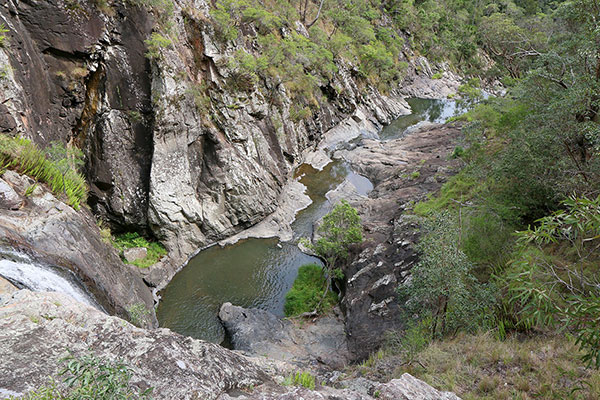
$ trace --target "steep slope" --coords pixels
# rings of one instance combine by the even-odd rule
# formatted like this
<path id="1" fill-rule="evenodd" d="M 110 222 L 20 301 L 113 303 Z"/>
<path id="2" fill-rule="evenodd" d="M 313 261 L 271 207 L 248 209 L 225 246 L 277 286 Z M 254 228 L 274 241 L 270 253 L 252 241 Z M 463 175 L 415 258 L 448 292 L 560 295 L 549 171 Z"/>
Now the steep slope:
<path id="1" fill-rule="evenodd" d="M 0 10 L 0 20 L 8 30 L 6 43 L 0 50 L 2 70 L 0 108 L 0 132 L 23 135 L 43 145 L 55 140 L 73 144 L 85 150 L 87 157 L 86 171 L 91 190 L 90 201 L 93 211 L 111 221 L 117 228 L 150 231 L 165 243 L 175 259 L 181 261 L 198 248 L 255 224 L 275 209 L 281 189 L 304 150 L 318 142 L 323 133 L 346 118 L 366 119 L 378 125 L 388 122 L 405 110 L 399 98 L 398 88 L 385 95 L 361 80 L 357 67 L 336 59 L 336 73 L 318 83 L 320 92 L 309 116 L 297 117 L 298 100 L 280 81 L 270 78 L 244 85 L 245 77 L 234 64 L 240 51 L 250 54 L 261 52 L 256 27 L 251 23 L 243 25 L 244 35 L 225 43 L 220 41 L 206 1 L 188 0 L 165 1 L 160 7 L 135 6 L 144 2 L 108 2 L 48 0 L 34 2 L 9 0 Z M 407 46 L 400 56 L 409 62 L 404 85 L 433 73 L 425 60 L 412 56 Z M 281 29 L 281 37 L 309 35 L 301 22 Z"/>

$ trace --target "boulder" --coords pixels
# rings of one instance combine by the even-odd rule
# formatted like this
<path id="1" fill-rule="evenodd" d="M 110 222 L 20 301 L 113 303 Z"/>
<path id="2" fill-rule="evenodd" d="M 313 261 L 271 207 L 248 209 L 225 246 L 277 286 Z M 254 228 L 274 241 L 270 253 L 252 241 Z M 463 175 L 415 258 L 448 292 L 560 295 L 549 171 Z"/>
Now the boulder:
<path id="1" fill-rule="evenodd" d="M 302 366 L 312 365 L 316 363 L 331 368 L 342 368 L 347 364 L 349 356 L 343 322 L 339 310 L 335 310 L 331 315 L 324 316 L 317 318 L 312 321 L 306 320 L 296 323 L 289 319 L 281 319 L 269 312 L 258 309 L 246 309 L 225 302 L 220 309 L 219 316 L 231 341 L 234 349 L 242 351 L 247 355 L 264 356 Z"/>
<path id="2" fill-rule="evenodd" d="M 0 209 L 9 210 L 18 210 L 21 206 L 23 204 L 23 200 L 7 182 L 0 178 Z"/>
<path id="3" fill-rule="evenodd" d="M 137 260 L 143 259 L 147 257 L 147 248 L 143 247 L 132 247 L 134 248 L 129 248 L 124 250 L 123 253 L 124 258 L 130 263 Z"/>

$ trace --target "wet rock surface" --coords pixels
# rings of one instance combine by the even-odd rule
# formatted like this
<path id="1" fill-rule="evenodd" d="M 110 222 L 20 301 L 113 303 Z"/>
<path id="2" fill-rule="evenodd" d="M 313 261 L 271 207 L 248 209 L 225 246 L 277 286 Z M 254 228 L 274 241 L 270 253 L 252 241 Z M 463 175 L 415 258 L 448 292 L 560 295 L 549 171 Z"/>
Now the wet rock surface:
<path id="1" fill-rule="evenodd" d="M 242 351 L 247 355 L 262 356 L 302 366 L 315 367 L 331 369 L 342 368 L 348 363 L 349 356 L 342 317 L 338 309 L 330 315 L 318 318 L 314 321 L 282 319 L 266 311 L 258 309 L 246 309 L 225 302 L 220 309 L 219 316 L 229 336 L 234 349 Z"/>
<path id="2" fill-rule="evenodd" d="M 343 157 L 358 171 L 373 181 L 375 186 L 367 199 L 354 201 L 353 205 L 358 208 L 365 231 L 366 240 L 351 263 L 344 268 L 347 281 L 345 294 L 342 300 L 349 346 L 353 359 L 363 359 L 380 346 L 383 340 L 385 331 L 401 329 L 403 325 L 400 315 L 400 305 L 397 300 L 396 288 L 408 277 L 411 266 L 418 260 L 412 246 L 418 238 L 418 225 L 414 217 L 403 212 L 411 203 L 424 199 L 426 195 L 436 191 L 458 167 L 459 160 L 449 159 L 460 137 L 460 126 L 429 124 L 412 131 L 403 138 L 387 141 L 367 140 L 352 150 L 343 150 L 336 153 L 336 157 Z"/>
<path id="3" fill-rule="evenodd" d="M 0 244 L 13 248 L 16 252 L 23 252 L 41 262 L 66 268 L 75 273 L 106 311 L 128 318 L 128 307 L 143 305 L 149 312 L 142 316 L 142 323 L 147 326 L 157 325 L 154 313 L 152 294 L 132 266 L 123 264 L 113 247 L 101 240 L 98 228 L 92 215 L 83 207 L 79 212 L 59 200 L 40 184 L 18 210 L 0 209 Z M 23 193 L 36 182 L 28 178 L 7 170 L 1 177 L 1 181 L 10 186 L 15 193 Z"/>

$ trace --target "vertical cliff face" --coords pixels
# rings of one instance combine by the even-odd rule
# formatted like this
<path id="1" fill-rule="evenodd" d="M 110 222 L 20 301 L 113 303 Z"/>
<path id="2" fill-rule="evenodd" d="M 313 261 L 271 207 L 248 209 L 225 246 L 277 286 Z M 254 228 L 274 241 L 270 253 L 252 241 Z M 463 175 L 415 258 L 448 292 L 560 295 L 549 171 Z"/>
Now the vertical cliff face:
<path id="1" fill-rule="evenodd" d="M 318 108 L 310 118 L 300 119 L 290 116 L 294 101 L 282 83 L 267 79 L 248 85 L 229 62 L 240 48 L 252 53 L 260 51 L 252 25 L 234 42 L 217 41 L 208 3 L 202 0 L 172 0 L 167 11 L 134 6 L 136 2 L 76 0 L 9 0 L 0 9 L 0 20 L 8 29 L 8 44 L 0 49 L 1 76 L 0 131 L 28 137 L 43 145 L 56 140 L 75 144 L 86 151 L 86 171 L 91 190 L 89 203 L 93 210 L 121 228 L 151 231 L 165 243 L 175 258 L 184 258 L 196 249 L 254 224 L 274 210 L 282 187 L 304 150 L 318 142 L 322 134 L 346 118 L 367 119 L 376 124 L 388 122 L 404 110 L 400 103 L 370 87 L 359 87 L 354 77 L 354 66 L 340 63 L 336 74 L 327 82 L 322 82 Z M 168 40 L 159 46 L 147 41 L 153 33 L 161 34 Z M 298 34 L 307 34 L 301 23 L 295 27 Z"/>
<path id="2" fill-rule="evenodd" d="M 104 14 L 95 7 L 84 2 L 56 0 L 32 1 L 9 1 L 0 10 L 0 20 L 9 30 L 8 43 L 0 52 L 0 60 L 4 73 L 1 82 L 3 97 L 0 101 L 0 131 L 12 134 L 21 134 L 45 146 L 51 141 L 72 142 L 86 151 L 87 161 L 86 170 L 91 189 L 90 204 L 95 211 L 122 225 L 146 226 L 147 197 L 152 150 L 152 111 L 150 99 L 150 68 L 146 58 L 144 40 L 148 35 L 152 25 L 147 13 L 137 8 L 111 9 L 111 15 Z"/>

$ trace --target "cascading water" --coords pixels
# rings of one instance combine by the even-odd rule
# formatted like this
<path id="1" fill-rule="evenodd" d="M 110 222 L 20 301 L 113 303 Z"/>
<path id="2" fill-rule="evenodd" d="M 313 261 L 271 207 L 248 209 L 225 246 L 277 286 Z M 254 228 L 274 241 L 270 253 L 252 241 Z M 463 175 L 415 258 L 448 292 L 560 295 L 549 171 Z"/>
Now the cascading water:
<path id="1" fill-rule="evenodd" d="M 0 276 L 4 277 L 19 287 L 23 287 L 35 291 L 47 291 L 64 293 L 72 297 L 76 300 L 104 311 L 103 309 L 87 291 L 77 277 L 71 271 L 55 266 L 45 265 L 35 261 L 27 255 L 10 250 L 0 248 Z"/>

